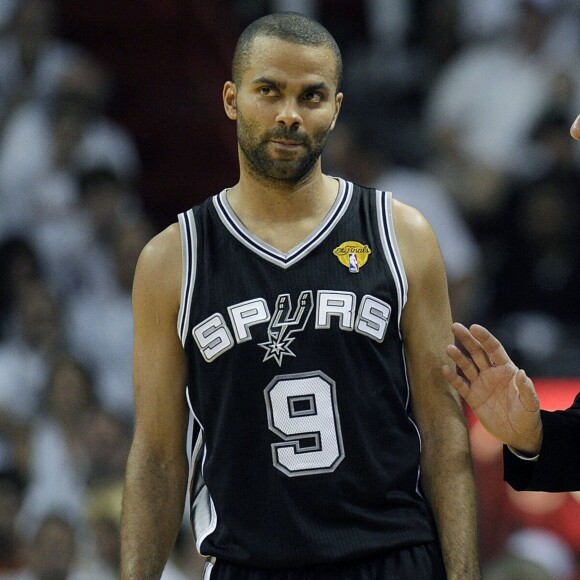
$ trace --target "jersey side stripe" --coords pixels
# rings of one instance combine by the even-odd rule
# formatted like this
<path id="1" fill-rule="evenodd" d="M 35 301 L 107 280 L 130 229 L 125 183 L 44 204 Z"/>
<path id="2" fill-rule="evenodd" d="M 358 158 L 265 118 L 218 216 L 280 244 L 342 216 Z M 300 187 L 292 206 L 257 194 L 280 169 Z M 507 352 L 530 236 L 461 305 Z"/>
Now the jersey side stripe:
<path id="1" fill-rule="evenodd" d="M 379 218 L 379 229 L 386 257 L 392 271 L 399 296 L 398 329 L 402 340 L 401 320 L 402 312 L 407 300 L 408 284 L 399 247 L 397 241 L 392 212 L 392 192 L 377 192 L 377 211 Z M 405 406 L 408 410 L 410 401 L 410 383 L 408 375 L 407 362 L 403 342 L 401 346 L 407 390 L 407 394 Z M 420 449 L 422 448 L 422 439 L 417 425 L 410 415 L 408 419 L 416 431 Z M 419 465 L 417 469 L 416 486 L 415 491 L 419 496 L 423 497 L 419 484 L 421 471 Z"/>
<path id="2" fill-rule="evenodd" d="M 398 300 L 398 322 L 399 334 L 401 337 L 401 315 L 407 299 L 407 281 L 397 243 L 392 214 L 392 196 L 391 192 L 376 191 L 377 198 L 376 200 L 379 231 L 385 256 L 389 265 L 391 271 L 397 288 Z"/>
<path id="3" fill-rule="evenodd" d="M 407 301 L 408 283 L 405 270 L 398 243 L 394 224 L 392 208 L 393 206 L 392 200 L 393 200 L 391 192 L 385 192 L 388 197 L 388 201 L 385 199 L 385 205 L 387 209 L 387 225 L 389 232 L 388 238 L 396 269 L 401 280 L 402 288 L 402 292 L 401 311 L 402 311 Z"/>
<path id="4" fill-rule="evenodd" d="M 402 260 L 397 242 L 392 213 L 392 192 L 377 192 L 377 211 L 379 219 L 379 229 L 385 255 L 393 275 L 398 294 L 398 329 L 399 335 L 402 341 L 401 317 L 403 309 L 406 303 L 408 286 L 407 280 Z M 406 357 L 403 344 L 403 361 L 405 368 L 405 374 L 407 386 L 407 393 L 406 406 L 408 407 L 410 400 L 410 385 L 408 377 Z"/>
<path id="5" fill-rule="evenodd" d="M 182 282 L 180 307 L 178 317 L 178 334 L 183 345 L 185 345 L 189 320 L 193 289 L 195 284 L 196 273 L 197 235 L 193 211 L 190 210 L 178 216 L 181 235 L 182 247 Z"/>
<path id="6" fill-rule="evenodd" d="M 191 519 L 192 527 L 195 533 L 197 550 L 203 555 L 201 551 L 201 542 L 217 528 L 217 515 L 214 503 L 203 477 L 204 465 L 207 452 L 203 427 L 194 412 L 189 397 L 189 391 L 187 391 L 186 396 L 193 420 L 193 431 L 192 435 L 193 445 L 191 455 L 189 492 L 191 508 Z"/>

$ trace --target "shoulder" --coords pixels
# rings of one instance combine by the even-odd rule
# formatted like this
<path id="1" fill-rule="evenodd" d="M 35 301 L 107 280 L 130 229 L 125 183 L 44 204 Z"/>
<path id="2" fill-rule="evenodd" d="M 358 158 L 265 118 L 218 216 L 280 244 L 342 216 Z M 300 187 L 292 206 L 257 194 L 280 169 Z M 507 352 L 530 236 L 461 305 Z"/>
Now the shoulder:
<path id="1" fill-rule="evenodd" d="M 409 246 L 416 250 L 418 244 L 425 244 L 429 247 L 433 246 L 437 246 L 437 240 L 432 227 L 429 222 L 419 210 L 396 199 L 392 199 L 392 208 L 393 220 L 399 244 L 403 253 Z"/>
<path id="2" fill-rule="evenodd" d="M 182 259 L 181 254 L 181 238 L 179 225 L 174 223 L 151 239 L 142 250 L 136 268 L 134 287 L 134 293 L 147 293 L 160 298 L 179 301 L 181 282 Z"/>
<path id="3" fill-rule="evenodd" d="M 160 261 L 171 260 L 180 257 L 181 247 L 181 237 L 179 223 L 174 223 L 156 235 L 146 244 L 141 253 L 140 261 L 142 260 L 154 264 Z"/>
<path id="4" fill-rule="evenodd" d="M 432 227 L 429 222 L 420 211 L 413 207 L 394 199 L 392 210 L 397 242 L 409 283 L 413 284 L 420 280 L 430 284 L 445 277 L 445 269 L 438 241 Z"/>
<path id="5" fill-rule="evenodd" d="M 180 266 L 181 260 L 181 238 L 179 224 L 175 223 L 170 226 L 155 236 L 146 244 L 141 253 L 139 260 L 138 268 L 146 269 L 150 268 L 154 270 L 161 269 L 167 273 L 170 267 L 176 264 Z"/>
<path id="6" fill-rule="evenodd" d="M 393 197 L 392 202 L 392 210 L 395 221 L 397 223 L 404 227 L 417 228 L 423 227 L 427 221 L 421 212 L 416 208 Z"/>

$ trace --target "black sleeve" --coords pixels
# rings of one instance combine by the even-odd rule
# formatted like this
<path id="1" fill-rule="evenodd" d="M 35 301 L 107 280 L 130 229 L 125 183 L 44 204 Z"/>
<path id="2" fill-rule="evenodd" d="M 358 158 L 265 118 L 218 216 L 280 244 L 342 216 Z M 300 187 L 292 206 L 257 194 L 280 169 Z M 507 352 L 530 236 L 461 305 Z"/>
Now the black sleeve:
<path id="1" fill-rule="evenodd" d="M 559 492 L 580 490 L 580 432 L 580 392 L 569 410 L 561 411 L 541 411 L 544 432 L 543 441 L 538 462 L 532 462 L 519 459 L 504 446 L 504 478 L 514 489 L 518 490 Z"/>

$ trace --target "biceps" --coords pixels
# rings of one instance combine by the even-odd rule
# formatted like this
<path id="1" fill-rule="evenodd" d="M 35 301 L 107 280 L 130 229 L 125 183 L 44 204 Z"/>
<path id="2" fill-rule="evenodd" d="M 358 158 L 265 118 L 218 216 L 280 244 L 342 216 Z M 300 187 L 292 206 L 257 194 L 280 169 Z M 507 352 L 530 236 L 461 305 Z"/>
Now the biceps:
<path id="1" fill-rule="evenodd" d="M 135 405 L 136 428 L 153 443 L 161 443 L 165 445 L 181 445 L 183 435 L 187 422 L 187 410 L 185 394 L 186 374 L 186 366 L 184 352 L 178 337 L 174 317 L 168 313 L 162 314 L 152 307 L 135 310 L 135 330 L 133 364 L 133 378 Z"/>
<path id="2" fill-rule="evenodd" d="M 415 296 L 408 305 L 410 309 L 404 316 L 403 324 L 411 387 L 413 410 L 423 431 L 430 426 L 435 428 L 451 414 L 455 416 L 461 409 L 456 393 L 448 386 L 441 373 L 441 369 L 447 360 L 445 349 L 453 340 L 451 332 L 451 316 L 446 291 L 432 287 L 433 291 L 428 294 Z"/>

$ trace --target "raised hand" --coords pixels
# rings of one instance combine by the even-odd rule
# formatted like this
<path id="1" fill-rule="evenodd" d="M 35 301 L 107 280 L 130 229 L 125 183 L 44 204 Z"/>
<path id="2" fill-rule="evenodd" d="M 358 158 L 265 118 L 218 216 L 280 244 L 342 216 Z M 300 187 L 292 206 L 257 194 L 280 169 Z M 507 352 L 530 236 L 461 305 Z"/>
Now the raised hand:
<path id="1" fill-rule="evenodd" d="M 443 376 L 458 392 L 471 408 L 484 427 L 499 441 L 526 453 L 535 454 L 539 452 L 542 439 L 542 425 L 539 411 L 540 407 L 538 398 L 532 382 L 523 371 L 515 366 L 500 341 L 485 328 L 474 324 L 469 329 L 458 323 L 453 323 L 452 328 L 453 334 L 464 350 L 450 344 L 445 351 L 457 366 L 455 370 L 446 364 L 442 369 Z"/>

